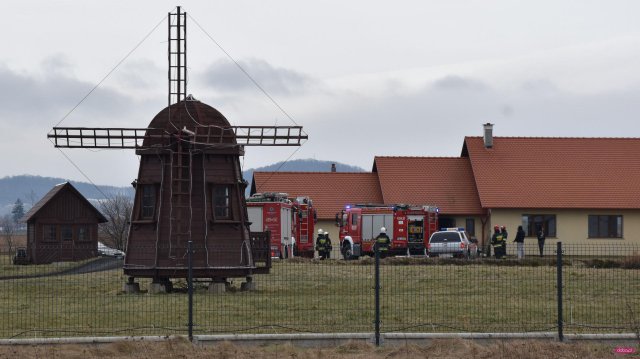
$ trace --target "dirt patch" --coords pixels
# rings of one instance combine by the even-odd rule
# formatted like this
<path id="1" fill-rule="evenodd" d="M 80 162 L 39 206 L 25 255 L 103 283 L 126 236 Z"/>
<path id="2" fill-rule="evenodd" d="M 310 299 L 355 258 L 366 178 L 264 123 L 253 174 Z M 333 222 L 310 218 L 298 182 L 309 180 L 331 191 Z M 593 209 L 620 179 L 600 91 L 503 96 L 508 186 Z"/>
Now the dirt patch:
<path id="1" fill-rule="evenodd" d="M 0 346 L 0 358 L 145 358 L 152 359 L 175 358 L 214 358 L 218 359 L 247 358 L 251 359 L 274 358 L 306 358 L 329 359 L 346 358 L 350 359 L 407 358 L 516 358 L 520 359 L 559 358 L 621 358 L 613 353 L 615 346 L 606 344 L 592 343 L 563 343 L 544 341 L 528 341 L 522 340 L 494 341 L 486 344 L 468 340 L 435 340 L 425 346 L 411 345 L 377 348 L 373 345 L 360 342 L 351 342 L 335 347 L 300 348 L 291 345 L 241 346 L 226 342 L 208 346 L 196 346 L 183 339 L 176 339 L 162 342 L 121 342 L 109 344 L 14 346 Z M 638 357 L 638 353 L 621 357 Z"/>

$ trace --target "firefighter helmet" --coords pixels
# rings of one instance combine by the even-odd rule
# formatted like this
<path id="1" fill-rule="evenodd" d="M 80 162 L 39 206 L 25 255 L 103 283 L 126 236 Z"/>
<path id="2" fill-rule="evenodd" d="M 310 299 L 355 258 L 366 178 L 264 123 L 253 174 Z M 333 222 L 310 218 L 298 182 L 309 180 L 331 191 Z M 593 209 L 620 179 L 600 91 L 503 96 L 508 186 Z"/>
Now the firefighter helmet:
<path id="1" fill-rule="evenodd" d="M 385 227 L 381 227 L 380 232 L 382 233 L 386 233 L 386 228 Z"/>
<path id="2" fill-rule="evenodd" d="M 322 229 L 318 229 L 318 234 L 320 235 L 324 234 L 324 231 Z"/>
<path id="3" fill-rule="evenodd" d="M 501 228 L 500 229 L 503 231 L 507 228 L 503 225 L 499 227 Z"/>
<path id="4" fill-rule="evenodd" d="M 494 231 L 495 229 L 496 231 L 500 229 L 500 226 L 499 225 L 495 225 L 494 227 Z"/>

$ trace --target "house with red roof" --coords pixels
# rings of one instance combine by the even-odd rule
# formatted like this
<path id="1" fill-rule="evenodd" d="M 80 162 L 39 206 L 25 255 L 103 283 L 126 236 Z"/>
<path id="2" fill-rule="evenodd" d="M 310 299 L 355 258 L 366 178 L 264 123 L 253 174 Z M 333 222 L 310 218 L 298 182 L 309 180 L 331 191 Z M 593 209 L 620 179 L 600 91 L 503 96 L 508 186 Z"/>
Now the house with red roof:
<path id="1" fill-rule="evenodd" d="M 348 204 L 367 203 L 434 205 L 440 209 L 440 227 L 463 227 L 483 244 L 488 243 L 494 225 L 505 225 L 513 238 L 519 225 L 523 226 L 530 243 L 534 242 L 538 230 L 543 227 L 548 240 L 561 240 L 565 243 L 586 243 L 599 244 L 617 242 L 640 243 L 640 138 L 493 137 L 493 125 L 485 123 L 484 136 L 464 137 L 461 155 L 457 157 L 375 157 L 372 172 L 354 173 L 326 172 L 256 172 L 254 176 L 251 192 L 286 192 L 292 196 L 307 195 L 311 197 L 318 211 L 319 228 L 330 231 L 332 238 L 338 238 L 334 223 L 335 214 Z M 547 249 L 551 252 L 556 246 L 548 244 Z"/>

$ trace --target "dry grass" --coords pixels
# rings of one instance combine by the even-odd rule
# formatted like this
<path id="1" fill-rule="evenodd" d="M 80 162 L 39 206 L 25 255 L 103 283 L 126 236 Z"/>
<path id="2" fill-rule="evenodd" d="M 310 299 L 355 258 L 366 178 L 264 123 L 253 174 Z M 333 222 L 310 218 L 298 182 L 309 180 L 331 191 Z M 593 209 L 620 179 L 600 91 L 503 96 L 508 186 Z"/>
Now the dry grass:
<path id="1" fill-rule="evenodd" d="M 339 358 L 358 359 L 406 358 L 497 358 L 541 359 L 550 358 L 598 358 L 617 357 L 612 353 L 615 346 L 606 344 L 582 343 L 568 344 L 552 342 L 514 340 L 510 341 L 494 341 L 486 344 L 465 340 L 436 340 L 424 345 L 409 345 L 377 348 L 372 345 L 359 342 L 353 342 L 330 348 L 326 347 L 304 348 L 296 347 L 289 344 L 262 346 L 240 346 L 229 343 L 224 343 L 208 346 L 195 346 L 185 340 L 174 340 L 163 342 L 123 342 L 110 344 L 76 345 L 14 346 L 0 346 L 0 358 L 145 358 L 152 359 L 175 358 L 217 358 L 222 359 L 302 358 L 335 359 Z"/>

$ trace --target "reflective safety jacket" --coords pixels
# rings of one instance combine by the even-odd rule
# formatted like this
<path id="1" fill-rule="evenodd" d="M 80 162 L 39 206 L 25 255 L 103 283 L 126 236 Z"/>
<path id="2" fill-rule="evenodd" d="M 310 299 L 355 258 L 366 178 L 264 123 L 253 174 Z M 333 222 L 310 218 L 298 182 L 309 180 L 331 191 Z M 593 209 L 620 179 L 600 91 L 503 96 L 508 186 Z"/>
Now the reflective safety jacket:
<path id="1" fill-rule="evenodd" d="M 390 243 L 390 239 L 386 233 L 381 233 L 375 238 L 376 242 L 375 244 L 379 251 L 386 251 L 389 249 Z"/>

